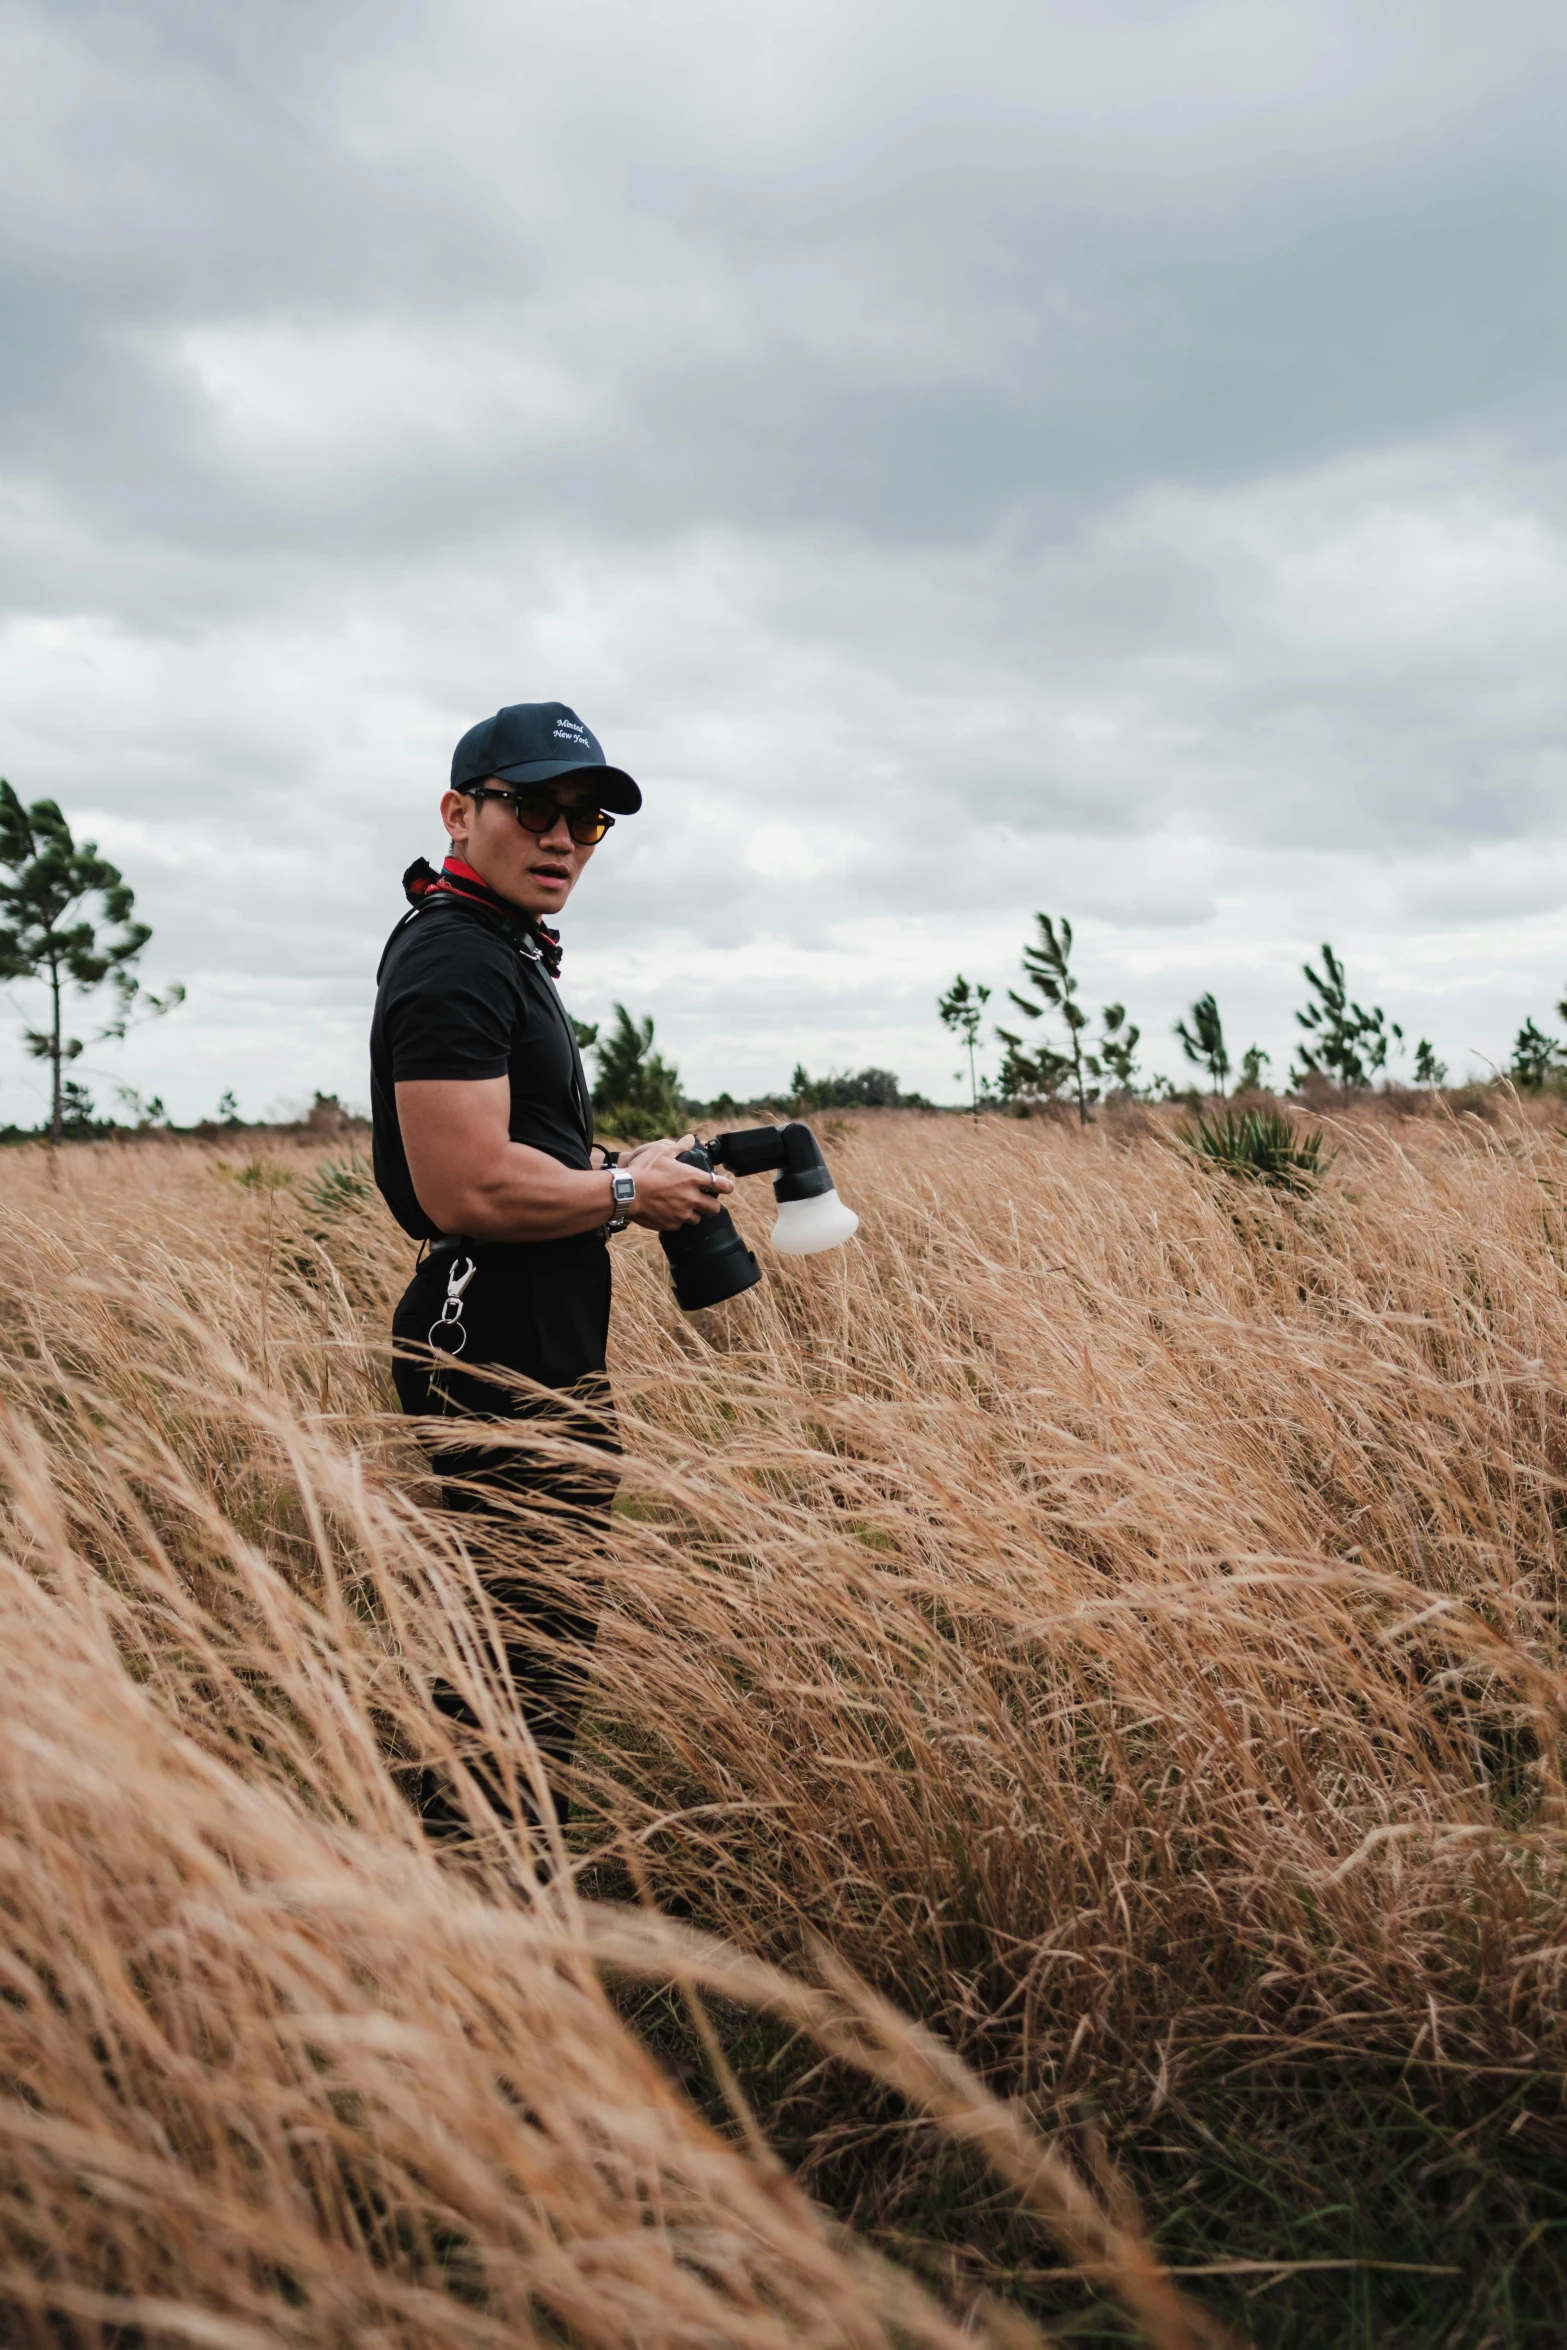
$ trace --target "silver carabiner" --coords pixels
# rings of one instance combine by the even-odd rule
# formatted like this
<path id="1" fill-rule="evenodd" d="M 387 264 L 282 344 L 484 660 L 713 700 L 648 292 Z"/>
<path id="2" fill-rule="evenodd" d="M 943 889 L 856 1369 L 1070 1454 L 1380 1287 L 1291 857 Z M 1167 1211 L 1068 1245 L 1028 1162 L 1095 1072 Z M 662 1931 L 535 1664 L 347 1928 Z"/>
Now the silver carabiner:
<path id="1" fill-rule="evenodd" d="M 469 1257 L 459 1261 L 455 1260 L 449 1273 L 446 1294 L 439 1317 L 428 1332 L 428 1345 L 456 1357 L 464 1351 L 467 1333 L 462 1317 L 464 1295 L 476 1272 L 476 1262 Z"/>

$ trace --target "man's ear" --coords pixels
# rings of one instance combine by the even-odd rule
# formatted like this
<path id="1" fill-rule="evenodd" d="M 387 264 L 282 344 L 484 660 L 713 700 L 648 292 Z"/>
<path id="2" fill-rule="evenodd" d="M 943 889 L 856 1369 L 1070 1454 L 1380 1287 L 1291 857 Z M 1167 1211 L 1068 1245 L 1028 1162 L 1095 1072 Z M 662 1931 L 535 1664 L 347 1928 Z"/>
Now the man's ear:
<path id="1" fill-rule="evenodd" d="M 448 789 L 442 796 L 440 807 L 442 820 L 449 837 L 455 846 L 460 846 L 466 843 L 475 811 L 475 802 L 456 790 Z"/>

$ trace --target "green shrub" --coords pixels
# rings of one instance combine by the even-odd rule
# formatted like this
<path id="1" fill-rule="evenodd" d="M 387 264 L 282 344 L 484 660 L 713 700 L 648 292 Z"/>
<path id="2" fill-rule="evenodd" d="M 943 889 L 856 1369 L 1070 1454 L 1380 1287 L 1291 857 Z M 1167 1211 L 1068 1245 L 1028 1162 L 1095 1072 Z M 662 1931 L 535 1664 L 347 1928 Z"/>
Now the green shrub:
<path id="1" fill-rule="evenodd" d="M 1199 1115 L 1194 1125 L 1181 1129 L 1178 1139 L 1186 1149 L 1232 1174 L 1300 1194 L 1315 1187 L 1331 1160 L 1324 1152 L 1320 1128 L 1305 1134 L 1283 1111 L 1255 1109 L 1238 1113 L 1229 1109 L 1222 1118 Z"/>
<path id="2" fill-rule="evenodd" d="M 330 1220 L 369 1196 L 375 1187 L 372 1166 L 351 1146 L 346 1160 L 325 1160 L 305 1184 L 303 1194 L 306 1205 L 316 1216 Z M 247 1169 L 239 1180 L 253 1180 Z"/>

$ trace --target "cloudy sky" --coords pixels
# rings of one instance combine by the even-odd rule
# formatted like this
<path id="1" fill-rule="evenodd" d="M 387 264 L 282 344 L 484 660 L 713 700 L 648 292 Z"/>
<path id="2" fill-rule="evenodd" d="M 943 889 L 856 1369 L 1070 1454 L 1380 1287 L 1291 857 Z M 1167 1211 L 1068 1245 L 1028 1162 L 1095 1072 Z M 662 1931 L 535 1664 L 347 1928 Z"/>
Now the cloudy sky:
<path id="1" fill-rule="evenodd" d="M 1036 907 L 1073 916 L 1088 1000 L 1125 998 L 1150 1069 L 1178 1070 L 1169 1024 L 1198 989 L 1216 988 L 1232 1039 L 1288 1056 L 1301 957 L 1331 937 L 1355 985 L 1461 1069 L 1504 1057 L 1526 1012 L 1546 1021 L 1567 977 L 1567 478 L 1563 467 L 1566 15 L 1545 0 L 830 0 L 51 0 L 0 4 L 0 767 L 26 799 L 49 793 L 125 870 L 156 933 L 146 973 L 187 982 L 186 1008 L 90 1065 L 200 1116 L 229 1085 L 252 1114 L 334 1090 L 362 1101 L 373 968 L 410 857 L 438 848 L 434 808 L 456 734 L 504 701 L 564 698 L 644 783 L 647 810 L 607 842 L 567 916 L 566 993 L 579 1014 L 650 1009 L 693 1091 L 780 1085 L 791 1068 L 880 1064 L 949 1099 L 957 1060 L 932 1004 L 956 968 L 1004 988 Z M 35 1117 L 43 1090 L 3 1023 L 0 1121 Z"/>

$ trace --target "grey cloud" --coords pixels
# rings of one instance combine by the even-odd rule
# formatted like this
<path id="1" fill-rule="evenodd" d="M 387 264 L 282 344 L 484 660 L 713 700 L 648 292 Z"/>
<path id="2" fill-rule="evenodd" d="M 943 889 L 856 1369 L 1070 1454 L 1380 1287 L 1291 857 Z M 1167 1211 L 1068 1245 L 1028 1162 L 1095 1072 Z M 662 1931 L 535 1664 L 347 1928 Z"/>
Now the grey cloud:
<path id="1" fill-rule="evenodd" d="M 62 69 L 77 95 L 58 112 L 89 164 L 17 190 L 20 375 L 11 426 L 28 461 L 62 469 L 69 450 L 106 522 L 314 548 L 325 559 L 482 537 L 488 516 L 570 514 L 615 537 L 715 521 L 768 529 L 814 520 L 914 544 L 964 538 L 1009 516 L 1048 534 L 1147 477 L 1222 483 L 1279 465 L 1500 419 L 1515 433 L 1552 423 L 1540 386 L 1559 360 L 1559 143 L 1537 74 L 1555 44 L 1547 11 L 1512 8 L 1512 77 L 1455 110 L 1430 64 L 1434 125 L 1404 98 L 1376 145 L 1339 136 L 1351 76 L 1281 124 L 1281 152 L 1260 152 L 1250 111 L 1200 103 L 1203 10 L 1169 12 L 1165 64 L 1190 125 L 1184 149 L 1149 101 L 1118 123 L 1102 61 L 1073 71 L 1072 12 L 983 11 L 959 87 L 877 90 L 862 62 L 853 123 L 822 94 L 832 136 L 770 142 L 767 103 L 752 93 L 760 161 L 685 102 L 677 154 L 660 110 L 604 83 L 604 56 L 480 13 L 503 73 L 556 69 L 504 146 L 493 106 L 475 105 L 468 152 L 438 153 L 419 135 L 357 137 L 361 79 L 395 73 L 401 27 L 342 7 L 258 12 L 265 38 L 215 40 L 185 11 L 152 12 L 129 41 L 96 14 L 55 21 L 84 35 Z M 336 479 L 251 468 L 216 441 L 201 395 L 166 349 L 181 328 L 238 319 L 397 321 L 415 345 L 464 331 L 476 367 L 521 345 L 564 358 L 593 410 L 613 385 L 614 427 L 583 436 L 508 429 L 503 411 L 470 449 L 416 435 L 382 467 Z M 1422 73 L 1395 43 L 1372 82 Z M 1097 140 L 1073 84 L 1085 80 L 1109 119 Z M 630 159 L 582 129 L 607 110 Z M 986 22 L 1007 41 L 977 73 Z M 927 35 L 932 72 L 955 62 Z"/>
<path id="2" fill-rule="evenodd" d="M 1400 893 L 1405 920 L 1419 924 L 1482 925 L 1500 920 L 1567 910 L 1567 860 L 1514 853 L 1503 859 L 1468 859 L 1458 866 L 1409 876 Z M 1562 960 L 1567 970 L 1566 948 Z"/>
<path id="3" fill-rule="evenodd" d="M 712 957 L 819 975 L 791 989 L 813 1034 L 916 1035 L 931 987 L 888 963 L 886 923 L 953 965 L 1067 897 L 1160 998 L 1237 937 L 1265 970 L 1281 921 L 1321 935 L 1309 890 L 1345 905 L 1340 851 L 1394 932 L 1468 920 L 1441 861 L 1562 831 L 1567 531 L 1560 464 L 1563 20 L 1544 4 L 1361 7 L 1345 0 L 986 4 L 958 13 L 860 0 L 792 11 L 586 0 L 569 12 L 271 0 L 252 10 L 11 4 L 0 159 L 0 769 L 127 829 L 124 856 L 170 967 L 205 977 L 184 1058 L 308 1051 L 297 991 L 317 991 L 321 1050 L 347 1051 L 407 856 L 435 846 L 431 813 L 450 739 L 477 713 L 517 694 L 564 692 L 649 783 L 648 817 L 615 837 L 571 912 L 574 967 L 630 966 L 701 1054 Z M 766 976 L 735 983 L 754 1052 L 781 1050 Z M 1238 897 L 1224 879 L 1240 853 L 1261 858 Z"/>

